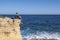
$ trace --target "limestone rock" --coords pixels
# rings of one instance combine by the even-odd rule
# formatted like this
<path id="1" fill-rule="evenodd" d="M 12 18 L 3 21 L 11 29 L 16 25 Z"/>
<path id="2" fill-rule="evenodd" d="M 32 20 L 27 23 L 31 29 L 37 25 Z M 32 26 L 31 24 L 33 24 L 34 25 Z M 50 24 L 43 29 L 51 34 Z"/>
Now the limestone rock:
<path id="1" fill-rule="evenodd" d="M 0 17 L 0 40 L 22 40 L 22 39 L 20 31 L 20 26 L 19 26 L 21 22 L 21 20 L 19 19 L 12 19 L 8 17 L 3 17 L 5 18 Z"/>

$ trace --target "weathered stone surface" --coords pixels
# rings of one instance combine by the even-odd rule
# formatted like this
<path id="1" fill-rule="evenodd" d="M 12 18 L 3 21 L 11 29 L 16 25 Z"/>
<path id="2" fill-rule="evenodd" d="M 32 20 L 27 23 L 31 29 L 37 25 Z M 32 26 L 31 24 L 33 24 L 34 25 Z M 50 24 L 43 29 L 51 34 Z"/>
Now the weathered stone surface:
<path id="1" fill-rule="evenodd" d="M 8 17 L 3 17 L 5 18 L 0 17 L 0 40 L 22 40 L 21 33 L 20 32 L 20 28 L 19 23 L 20 25 L 21 21 L 20 19 L 12 19 Z"/>

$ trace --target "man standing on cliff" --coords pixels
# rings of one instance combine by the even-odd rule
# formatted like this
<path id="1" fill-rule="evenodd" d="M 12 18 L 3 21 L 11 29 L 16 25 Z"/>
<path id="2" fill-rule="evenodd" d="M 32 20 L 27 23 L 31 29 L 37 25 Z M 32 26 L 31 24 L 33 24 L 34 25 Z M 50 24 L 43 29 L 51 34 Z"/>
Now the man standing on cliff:
<path id="1" fill-rule="evenodd" d="M 18 14 L 18 12 L 16 12 L 16 17 L 14 18 L 18 19 L 22 19 L 21 18 Z"/>

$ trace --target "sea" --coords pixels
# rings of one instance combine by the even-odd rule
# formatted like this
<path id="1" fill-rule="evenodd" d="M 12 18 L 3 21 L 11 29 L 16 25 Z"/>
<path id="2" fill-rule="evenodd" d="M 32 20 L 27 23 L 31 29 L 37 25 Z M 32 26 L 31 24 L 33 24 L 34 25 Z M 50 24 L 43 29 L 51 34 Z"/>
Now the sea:
<path id="1" fill-rule="evenodd" d="M 60 15 L 20 15 L 21 17 L 21 26 L 20 24 L 21 34 L 23 39 L 21 40 L 42 40 L 40 39 L 44 40 L 43 39 L 47 40 L 51 39 L 52 40 L 60 40 Z M 4 16 L 13 17 L 14 19 L 15 15 L 2 15 Z"/>

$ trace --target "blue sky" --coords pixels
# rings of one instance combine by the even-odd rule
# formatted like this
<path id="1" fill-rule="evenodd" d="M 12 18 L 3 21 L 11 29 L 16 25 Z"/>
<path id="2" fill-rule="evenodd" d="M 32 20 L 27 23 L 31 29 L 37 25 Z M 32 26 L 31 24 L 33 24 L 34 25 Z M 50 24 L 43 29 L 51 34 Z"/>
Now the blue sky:
<path id="1" fill-rule="evenodd" d="M 60 0 L 0 0 L 0 14 L 15 14 L 17 12 L 20 14 L 39 14 L 37 15 L 42 14 L 60 14 Z"/>

